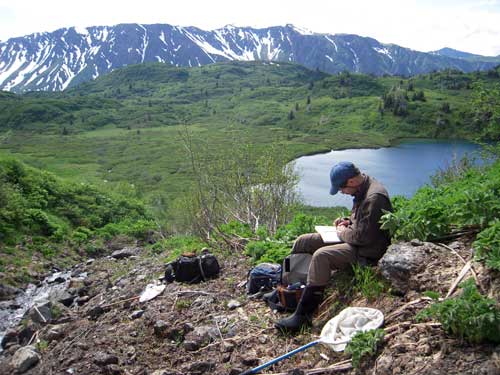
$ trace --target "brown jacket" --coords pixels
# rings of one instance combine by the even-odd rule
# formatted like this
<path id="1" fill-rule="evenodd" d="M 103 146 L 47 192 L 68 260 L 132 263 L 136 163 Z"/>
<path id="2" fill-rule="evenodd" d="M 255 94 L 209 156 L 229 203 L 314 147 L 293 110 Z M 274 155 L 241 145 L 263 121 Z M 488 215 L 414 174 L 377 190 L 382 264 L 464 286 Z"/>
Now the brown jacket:
<path id="1" fill-rule="evenodd" d="M 339 233 L 340 239 L 347 243 L 356 247 L 358 251 L 359 256 L 373 260 L 377 260 L 382 257 L 390 243 L 390 237 L 388 231 L 381 230 L 379 222 L 384 210 L 389 211 L 393 211 L 389 196 L 385 188 L 376 180 L 366 175 L 364 181 L 354 199 L 353 206 L 350 219 L 351 223 L 344 231 Z"/>

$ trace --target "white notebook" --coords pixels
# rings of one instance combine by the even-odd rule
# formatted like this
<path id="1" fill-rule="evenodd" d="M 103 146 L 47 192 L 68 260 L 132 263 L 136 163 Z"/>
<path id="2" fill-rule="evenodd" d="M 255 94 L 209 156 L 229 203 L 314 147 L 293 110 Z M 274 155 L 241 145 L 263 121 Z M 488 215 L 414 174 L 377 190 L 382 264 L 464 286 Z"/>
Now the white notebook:
<path id="1" fill-rule="evenodd" d="M 323 241 L 323 242 L 328 243 L 339 243 L 343 242 L 338 236 L 337 234 L 336 227 L 332 226 L 315 226 L 315 230 L 320 234 Z"/>

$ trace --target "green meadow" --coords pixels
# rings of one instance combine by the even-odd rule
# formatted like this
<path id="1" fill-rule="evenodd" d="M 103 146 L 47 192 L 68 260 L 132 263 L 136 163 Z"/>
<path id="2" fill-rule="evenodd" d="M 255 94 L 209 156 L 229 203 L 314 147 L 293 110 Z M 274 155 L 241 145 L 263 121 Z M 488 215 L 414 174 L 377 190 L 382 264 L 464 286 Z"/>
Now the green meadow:
<path id="1" fill-rule="evenodd" d="M 191 68 L 176 68 L 163 64 L 147 64 L 128 67 L 61 93 L 29 93 L 22 95 L 0 94 L 0 154 L 14 156 L 31 165 L 54 172 L 58 176 L 99 184 L 109 185 L 133 191 L 147 200 L 159 193 L 173 201 L 192 181 L 189 159 L 181 135 L 188 131 L 191 138 L 208 150 L 223 151 L 230 157 L 232 145 L 239 140 L 250 143 L 263 152 L 270 143 L 278 143 L 289 160 L 305 154 L 344 148 L 387 146 L 403 137 L 474 138 L 480 136 L 472 107 L 473 87 L 475 81 L 487 86 L 496 80 L 485 74 L 467 74 L 451 71 L 404 79 L 396 77 L 375 77 L 346 73 L 333 76 L 288 63 L 234 62 Z M 405 101 L 405 113 L 399 116 L 382 98 L 392 90 Z M 423 100 L 411 99 L 418 91 L 423 93 Z"/>

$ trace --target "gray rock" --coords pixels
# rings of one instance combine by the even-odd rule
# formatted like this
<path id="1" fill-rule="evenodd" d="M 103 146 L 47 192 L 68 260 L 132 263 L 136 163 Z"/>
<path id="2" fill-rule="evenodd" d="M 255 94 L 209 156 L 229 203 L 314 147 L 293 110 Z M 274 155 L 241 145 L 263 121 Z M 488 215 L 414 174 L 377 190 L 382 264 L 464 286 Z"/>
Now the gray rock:
<path id="1" fill-rule="evenodd" d="M 418 273 L 425 267 L 426 263 L 427 253 L 429 252 L 428 245 L 424 244 L 423 246 L 414 246 L 408 243 L 397 243 L 392 245 L 391 245 L 385 254 L 380 260 L 378 264 L 382 274 L 391 284 L 392 288 L 395 292 L 405 294 L 409 288 L 409 280 L 412 274 Z"/>
<path id="2" fill-rule="evenodd" d="M 73 295 L 67 291 L 65 291 L 58 293 L 59 294 L 53 296 L 53 297 L 55 301 L 60 303 L 67 307 L 71 306 L 71 305 L 76 297 L 77 296 Z"/>
<path id="3" fill-rule="evenodd" d="M 159 321 L 156 321 L 153 327 L 155 335 L 158 337 L 163 338 L 165 338 L 170 325 L 166 322 L 162 320 L 157 320 Z"/>
<path id="4" fill-rule="evenodd" d="M 216 328 L 212 326 L 198 326 L 193 331 L 188 333 L 185 337 L 184 344 L 183 342 L 184 348 L 188 351 L 194 351 L 199 349 L 199 348 L 208 344 L 213 340 L 217 338 L 218 332 Z"/>
<path id="5" fill-rule="evenodd" d="M 94 306 L 88 310 L 86 314 L 93 320 L 97 319 L 98 317 L 104 313 L 105 313 L 105 309 L 104 309 L 100 306 Z"/>
<path id="6" fill-rule="evenodd" d="M 11 345 L 19 343 L 18 342 L 18 337 L 17 339 L 18 333 L 17 331 L 13 329 L 10 329 L 5 333 L 4 337 L 3 337 L 0 346 L 4 349 Z"/>
<path id="7" fill-rule="evenodd" d="M 79 297 L 76 299 L 76 303 L 80 306 L 86 303 L 90 300 L 90 297 L 88 295 L 84 295 L 84 296 Z"/>
<path id="8" fill-rule="evenodd" d="M 119 250 L 114 251 L 111 255 L 111 257 L 117 259 L 121 259 L 133 256 L 134 255 L 136 255 L 139 249 L 138 248 L 126 247 Z"/>
<path id="9" fill-rule="evenodd" d="M 114 355 L 103 352 L 99 352 L 94 355 L 93 362 L 99 366 L 105 366 L 113 364 L 118 364 L 119 362 L 118 357 Z"/>
<path id="10" fill-rule="evenodd" d="M 136 319 L 140 318 L 144 314 L 144 310 L 137 310 L 131 313 L 133 314 L 130 315 L 130 319 Z"/>
<path id="11" fill-rule="evenodd" d="M 22 290 L 19 289 L 5 284 L 0 284 L 0 301 L 9 299 L 13 297 Z"/>
<path id="12" fill-rule="evenodd" d="M 193 363 L 189 366 L 189 370 L 191 373 L 202 374 L 207 372 L 211 372 L 216 367 L 215 362 L 209 361 L 202 361 Z"/>
<path id="13" fill-rule="evenodd" d="M 254 354 L 256 353 L 249 353 L 242 356 L 241 360 L 242 364 L 246 365 L 247 366 L 257 366 L 259 363 L 259 358 Z"/>
<path id="14" fill-rule="evenodd" d="M 55 341 L 59 340 L 64 337 L 64 326 L 59 325 L 51 328 L 46 333 L 43 338 L 48 342 Z"/>
<path id="15" fill-rule="evenodd" d="M 241 303 L 238 301 L 233 299 L 233 300 L 228 301 L 227 306 L 230 310 L 236 309 L 237 308 L 241 306 Z"/>
<path id="16" fill-rule="evenodd" d="M 48 302 L 47 303 L 36 305 L 29 310 L 28 315 L 32 321 L 36 323 L 45 324 L 49 323 L 52 319 L 53 318 L 51 308 L 51 304 L 52 303 Z"/>
<path id="17" fill-rule="evenodd" d="M 37 364 L 40 360 L 40 355 L 34 346 L 25 346 L 17 350 L 13 356 L 10 363 L 11 365 L 17 373 L 24 373 L 29 369 Z"/>

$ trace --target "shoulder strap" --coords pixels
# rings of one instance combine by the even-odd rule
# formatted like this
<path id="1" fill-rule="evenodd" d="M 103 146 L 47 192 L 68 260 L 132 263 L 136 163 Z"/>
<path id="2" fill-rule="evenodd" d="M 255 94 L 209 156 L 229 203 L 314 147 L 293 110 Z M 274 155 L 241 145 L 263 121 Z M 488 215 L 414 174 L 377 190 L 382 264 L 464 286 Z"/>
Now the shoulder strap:
<path id="1" fill-rule="evenodd" d="M 200 271 L 201 276 L 203 281 L 206 281 L 206 276 L 203 269 L 201 258 L 199 255 L 197 258 L 198 264 Z"/>

